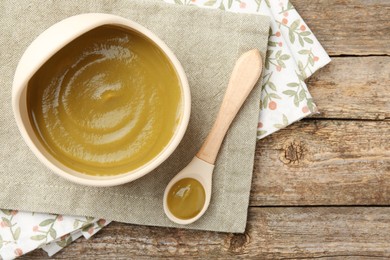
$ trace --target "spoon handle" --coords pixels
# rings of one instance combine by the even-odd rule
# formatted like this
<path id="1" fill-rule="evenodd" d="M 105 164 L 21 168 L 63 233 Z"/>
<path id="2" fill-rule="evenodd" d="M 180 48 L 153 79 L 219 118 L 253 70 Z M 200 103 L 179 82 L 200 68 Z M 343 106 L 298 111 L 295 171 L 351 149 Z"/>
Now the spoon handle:
<path id="1" fill-rule="evenodd" d="M 214 164 L 221 145 L 227 131 L 236 115 L 261 75 L 262 67 L 262 61 L 260 53 L 256 48 L 241 55 L 237 61 L 232 72 L 226 92 L 219 111 L 215 122 L 212 128 L 202 146 L 196 156 L 200 159 L 209 163 Z"/>

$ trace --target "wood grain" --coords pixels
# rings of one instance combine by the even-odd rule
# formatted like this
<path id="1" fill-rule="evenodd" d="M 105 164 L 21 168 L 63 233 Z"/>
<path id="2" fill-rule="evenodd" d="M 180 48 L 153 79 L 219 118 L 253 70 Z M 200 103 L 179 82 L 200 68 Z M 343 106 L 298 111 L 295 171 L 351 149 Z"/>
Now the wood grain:
<path id="1" fill-rule="evenodd" d="M 283 258 L 338 257 L 343 258 L 347 256 L 354 257 L 390 257 L 390 208 L 350 208 L 346 207 L 326 208 L 317 207 L 269 208 L 250 208 L 247 230 L 245 234 L 232 234 L 139 226 L 113 223 L 89 240 L 81 239 L 57 254 L 54 259 L 74 258 L 79 259 L 133 259 L 157 257 L 162 258 L 185 257 L 230 259 L 235 258 L 270 259 Z M 26 255 L 25 259 L 42 259 L 47 258 L 41 250 Z"/>
<path id="2" fill-rule="evenodd" d="M 308 79 L 307 84 L 312 95 L 318 107 L 320 114 L 312 116 L 316 118 L 335 118 L 358 119 L 370 119 L 377 120 L 390 119 L 390 57 L 383 56 L 377 57 L 347 57 L 333 58 L 332 62 Z"/>
<path id="3" fill-rule="evenodd" d="M 310 120 L 296 123 L 275 133 L 268 137 L 259 141 L 257 145 L 255 167 L 252 186 L 251 201 L 251 206 L 276 205 L 390 205 L 390 121 L 338 121 Z"/>
<path id="4" fill-rule="evenodd" d="M 389 46 L 390 40 L 390 1 L 384 0 L 330 0 L 326 1 L 320 0 L 293 0 L 292 2 L 300 14 L 321 43 L 330 55 L 370 55 L 374 54 L 379 55 L 390 55 L 390 50 Z"/>

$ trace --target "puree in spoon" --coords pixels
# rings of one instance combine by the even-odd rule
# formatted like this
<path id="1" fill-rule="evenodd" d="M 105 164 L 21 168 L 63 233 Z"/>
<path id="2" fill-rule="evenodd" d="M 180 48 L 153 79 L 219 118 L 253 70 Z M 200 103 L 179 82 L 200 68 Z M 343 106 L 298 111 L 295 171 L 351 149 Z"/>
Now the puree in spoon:
<path id="1" fill-rule="evenodd" d="M 167 204 L 172 214 L 181 219 L 190 219 L 196 216 L 200 213 L 203 208 L 205 201 L 205 191 L 201 183 L 195 179 L 191 178 L 183 178 L 173 185 L 169 191 L 167 198 Z"/>
<path id="2" fill-rule="evenodd" d="M 69 168 L 91 175 L 116 175 L 134 170 L 150 161 L 159 154 L 172 138 L 180 117 L 181 95 L 179 79 L 173 66 L 163 52 L 150 40 L 137 32 L 115 26 L 102 26 L 85 33 L 71 42 L 50 58 L 35 74 L 29 82 L 27 92 L 27 108 L 32 126 L 41 143 L 52 156 Z"/>

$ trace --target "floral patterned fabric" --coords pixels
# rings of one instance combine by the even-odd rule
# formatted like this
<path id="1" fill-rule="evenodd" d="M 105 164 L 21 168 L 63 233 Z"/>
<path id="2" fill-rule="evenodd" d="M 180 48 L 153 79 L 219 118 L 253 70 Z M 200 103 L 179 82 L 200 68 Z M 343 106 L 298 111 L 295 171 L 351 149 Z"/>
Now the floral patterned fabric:
<path id="1" fill-rule="evenodd" d="M 206 8 L 218 8 L 224 10 L 233 12 L 256 13 L 271 16 L 271 25 L 268 49 L 265 68 L 262 81 L 262 95 L 259 104 L 261 108 L 258 127 L 258 140 L 292 123 L 312 114 L 317 112 L 317 108 L 308 90 L 304 80 L 313 74 L 317 70 L 330 62 L 330 58 L 309 28 L 300 16 L 290 1 L 286 0 L 165 0 L 166 2 L 187 5 L 194 5 Z"/>
<path id="2" fill-rule="evenodd" d="M 313 113 L 317 112 L 317 108 L 308 90 L 304 80 L 320 68 L 331 62 L 329 57 L 308 27 L 288 0 L 163 0 L 173 4 L 192 5 L 205 8 L 218 8 L 223 10 L 235 12 L 256 13 L 271 16 L 271 26 L 265 70 L 263 74 L 262 85 L 262 95 L 259 104 L 261 108 L 258 127 L 258 139 L 262 138 L 296 121 Z M 40 247 L 44 249 L 51 256 L 81 236 L 88 238 L 109 223 L 108 221 L 91 217 L 80 217 L 24 212 L 19 212 L 15 210 L 0 210 L 0 256 L 4 259 L 12 259 Z"/>
<path id="3" fill-rule="evenodd" d="M 14 210 L 0 210 L 0 256 L 4 259 L 11 259 L 29 252 L 39 247 L 43 247 L 51 255 L 68 245 L 75 240 L 75 235 L 83 236 L 87 239 L 97 232 L 103 227 L 109 223 L 108 221 L 91 217 L 64 216 L 60 215 L 25 212 L 21 212 Z M 68 233 L 74 232 L 72 236 Z"/>

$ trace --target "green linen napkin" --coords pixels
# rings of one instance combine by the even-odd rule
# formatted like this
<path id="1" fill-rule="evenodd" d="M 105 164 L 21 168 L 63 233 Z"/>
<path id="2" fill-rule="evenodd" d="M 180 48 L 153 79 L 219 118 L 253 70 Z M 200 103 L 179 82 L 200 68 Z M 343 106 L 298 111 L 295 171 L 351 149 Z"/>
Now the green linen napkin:
<path id="1" fill-rule="evenodd" d="M 245 230 L 256 140 L 256 135 L 259 111 L 260 83 L 256 86 L 234 122 L 224 142 L 217 161 L 213 178 L 213 191 L 211 204 L 205 215 L 196 223 L 182 227 L 171 222 L 165 217 L 162 206 L 162 199 L 165 186 L 174 175 L 190 162 L 210 129 L 218 110 L 236 59 L 244 52 L 257 47 L 265 58 L 269 26 L 269 18 L 265 16 L 244 14 L 237 14 L 213 10 L 206 10 L 193 7 L 170 5 L 161 2 L 149 1 L 128 1 L 124 0 L 110 1 L 39 1 L 35 0 L 27 2 L 15 2 L 1 1 L 0 5 L 3 11 L 0 21 L 0 84 L 1 89 L 0 102 L 0 139 L 2 146 L 0 168 L 0 208 L 9 208 L 27 211 L 54 213 L 70 215 L 86 215 L 137 224 L 188 228 L 228 232 L 241 232 Z M 86 187 L 71 183 L 55 175 L 38 161 L 24 143 L 18 131 L 12 115 L 11 102 L 11 88 L 13 76 L 17 63 L 25 49 L 35 37 L 51 25 L 69 16 L 86 12 L 99 12 L 116 14 L 140 23 L 155 32 L 175 53 L 186 71 L 191 88 L 192 100 L 192 112 L 189 127 L 183 140 L 172 156 L 157 169 L 144 177 L 126 185 L 107 188 Z"/>

